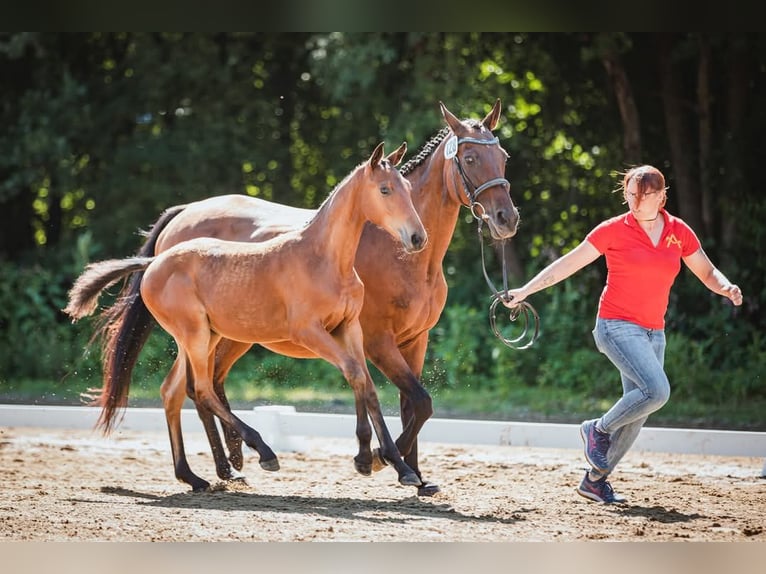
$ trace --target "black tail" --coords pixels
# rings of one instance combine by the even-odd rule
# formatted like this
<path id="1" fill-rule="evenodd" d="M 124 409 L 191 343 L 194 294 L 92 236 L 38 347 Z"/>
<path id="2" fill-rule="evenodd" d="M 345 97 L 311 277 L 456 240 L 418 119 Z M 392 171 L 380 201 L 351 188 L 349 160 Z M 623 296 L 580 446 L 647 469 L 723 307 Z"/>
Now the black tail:
<path id="1" fill-rule="evenodd" d="M 126 406 L 133 368 L 143 347 L 156 323 L 146 307 L 140 294 L 140 287 L 144 272 L 141 270 L 132 276 L 120 291 L 114 304 L 103 312 L 100 318 L 98 327 L 91 341 L 101 338 L 101 349 L 103 365 L 103 384 L 101 389 L 95 389 L 92 394 L 83 396 L 92 406 L 101 406 L 102 410 L 98 423 L 106 435 L 113 429 L 118 410 Z M 166 209 L 145 235 L 147 239 L 137 254 L 139 258 L 153 256 L 159 235 L 169 223 L 173 219 L 185 209 L 185 204 Z"/>

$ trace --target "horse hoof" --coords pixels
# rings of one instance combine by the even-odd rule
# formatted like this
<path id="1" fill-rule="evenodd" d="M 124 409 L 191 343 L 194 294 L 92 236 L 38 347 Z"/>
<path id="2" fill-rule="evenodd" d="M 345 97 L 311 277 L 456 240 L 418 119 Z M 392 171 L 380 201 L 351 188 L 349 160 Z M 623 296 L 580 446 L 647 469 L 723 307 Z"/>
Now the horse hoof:
<path id="1" fill-rule="evenodd" d="M 374 448 L 373 451 L 372 471 L 377 472 L 388 466 L 388 464 L 382 455 L 379 448 Z"/>
<path id="2" fill-rule="evenodd" d="M 364 476 L 370 476 L 372 473 L 372 464 L 359 462 L 355 460 L 354 463 L 355 470 L 360 474 Z"/>
<path id="3" fill-rule="evenodd" d="M 225 469 L 220 469 L 217 473 L 218 477 L 222 480 L 227 481 L 231 481 L 240 479 L 244 479 L 245 475 L 235 470 L 230 467 L 223 468 Z"/>
<path id="4" fill-rule="evenodd" d="M 423 483 L 419 477 L 415 472 L 408 472 L 401 476 L 399 480 L 400 484 L 407 486 L 416 486 L 420 487 Z"/>
<path id="5" fill-rule="evenodd" d="M 246 483 L 246 476 L 242 473 L 233 470 L 225 480 L 229 482 L 237 482 Z"/>
<path id="6" fill-rule="evenodd" d="M 192 487 L 192 492 L 204 492 L 208 491 L 210 487 L 210 483 L 203 480 L 201 480 L 191 485 Z"/>
<path id="7" fill-rule="evenodd" d="M 259 461 L 261 468 L 267 471 L 279 471 L 280 467 L 277 457 L 272 459 Z"/>
<path id="8" fill-rule="evenodd" d="M 428 496 L 432 496 L 441 491 L 440 490 L 439 486 L 433 483 L 424 482 L 419 486 L 417 494 L 424 497 Z"/>

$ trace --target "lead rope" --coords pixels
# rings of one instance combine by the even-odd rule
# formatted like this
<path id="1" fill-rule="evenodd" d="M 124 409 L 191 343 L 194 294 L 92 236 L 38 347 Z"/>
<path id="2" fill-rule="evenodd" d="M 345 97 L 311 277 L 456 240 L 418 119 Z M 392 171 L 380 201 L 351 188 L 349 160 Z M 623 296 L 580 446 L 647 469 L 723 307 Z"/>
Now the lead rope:
<path id="1" fill-rule="evenodd" d="M 492 282 L 486 269 L 482 228 L 486 215 L 482 206 L 478 201 L 478 197 L 481 192 L 490 187 L 501 184 L 510 185 L 505 178 L 495 178 L 477 187 L 466 174 L 457 156 L 457 149 L 460 143 L 471 143 L 487 145 L 494 145 L 499 143 L 499 138 L 495 137 L 492 141 L 473 138 L 458 138 L 455 134 L 446 142 L 445 153 L 445 159 L 452 159 L 462 180 L 462 186 L 469 204 L 468 206 L 473 216 L 478 222 L 478 231 L 481 254 L 482 270 L 486 281 L 493 293 L 493 299 L 489 309 L 489 317 L 490 325 L 495 336 L 507 346 L 516 350 L 522 350 L 531 347 L 539 336 L 539 326 L 540 322 L 538 313 L 530 303 L 524 301 L 509 310 L 509 318 L 511 322 L 517 321 L 523 315 L 524 323 L 522 332 L 518 337 L 511 339 L 504 337 L 497 326 L 496 307 L 500 301 L 509 302 L 507 278 L 507 268 L 505 256 L 505 241 L 502 242 L 502 257 L 503 291 L 499 292 Z M 535 330 L 529 338 L 528 334 L 532 322 Z M 477 213 L 476 205 L 481 206 L 481 214 Z M 469 187 L 473 187 L 475 192 L 471 193 Z M 530 339 L 525 343 L 520 345 L 526 338 Z"/>
<path id="2" fill-rule="evenodd" d="M 523 301 L 509 310 L 509 318 L 511 322 L 516 322 L 521 316 L 523 320 L 522 333 L 514 338 L 507 338 L 500 331 L 497 325 L 496 307 L 502 301 L 507 302 L 511 300 L 508 294 L 508 280 L 505 253 L 505 241 L 501 243 L 503 291 L 498 290 L 490 278 L 486 268 L 482 228 L 483 224 L 483 218 L 475 216 L 478 222 L 477 228 L 479 237 L 481 256 L 482 270 L 486 281 L 493 293 L 489 311 L 489 320 L 491 328 L 496 337 L 507 346 L 515 350 L 523 350 L 531 347 L 539 337 L 539 331 L 540 321 L 538 313 L 530 303 Z M 534 331 L 529 335 L 532 325 Z"/>

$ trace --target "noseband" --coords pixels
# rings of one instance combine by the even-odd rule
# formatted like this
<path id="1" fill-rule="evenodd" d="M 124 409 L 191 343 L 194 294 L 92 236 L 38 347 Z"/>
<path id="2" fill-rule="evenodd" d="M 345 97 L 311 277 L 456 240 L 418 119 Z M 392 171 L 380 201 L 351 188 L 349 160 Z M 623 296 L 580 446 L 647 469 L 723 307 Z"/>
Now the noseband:
<path id="1" fill-rule="evenodd" d="M 471 143 L 485 145 L 492 145 L 499 144 L 499 137 L 487 140 L 468 137 L 460 138 L 454 135 L 445 144 L 445 159 L 452 159 L 461 178 L 463 191 L 468 202 L 467 206 L 478 223 L 478 231 L 481 250 L 482 268 L 485 279 L 493 294 L 493 299 L 489 311 L 490 325 L 495 336 L 508 347 L 518 350 L 527 349 L 536 341 L 539 335 L 539 317 L 533 306 L 525 300 L 510 310 L 509 318 L 513 323 L 522 316 L 523 320 L 522 334 L 514 338 L 508 338 L 502 335 L 497 325 L 496 316 L 496 307 L 501 300 L 507 302 L 511 300 L 508 295 L 507 272 L 505 257 L 505 241 L 501 242 L 502 254 L 503 290 L 499 291 L 492 282 L 486 269 L 484 253 L 482 226 L 488 217 L 483 206 L 478 200 L 479 196 L 484 190 L 497 185 L 504 185 L 506 190 L 510 190 L 510 183 L 507 179 L 500 177 L 492 179 L 478 186 L 473 183 L 466 173 L 457 154 L 458 146 L 462 143 Z"/>

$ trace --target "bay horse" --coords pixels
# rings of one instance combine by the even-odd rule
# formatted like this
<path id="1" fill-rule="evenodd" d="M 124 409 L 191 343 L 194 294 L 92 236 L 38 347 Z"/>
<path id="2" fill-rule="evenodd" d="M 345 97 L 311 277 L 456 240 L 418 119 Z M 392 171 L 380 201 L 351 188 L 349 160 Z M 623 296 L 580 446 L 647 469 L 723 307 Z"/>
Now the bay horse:
<path id="1" fill-rule="evenodd" d="M 483 218 L 494 240 L 507 240 L 516 234 L 520 214 L 510 198 L 510 184 L 504 177 L 508 156 L 493 133 L 500 121 L 501 105 L 499 98 L 482 120 L 459 120 L 440 102 L 440 111 L 447 125 L 425 143 L 417 154 L 400 168 L 401 173 L 411 182 L 413 203 L 430 235 L 425 250 L 404 256 L 392 248 L 389 236 L 373 226 L 364 227 L 354 266 L 365 285 L 365 299 L 360 317 L 366 357 L 400 390 L 400 414 L 403 430 L 396 443 L 406 463 L 422 478 L 418 462 L 417 434 L 433 413 L 431 396 L 420 382 L 430 330 L 438 322 L 447 300 L 447 285 L 442 267 L 462 207 L 469 209 L 476 218 Z M 153 225 L 138 255 L 161 253 L 182 241 L 201 236 L 260 242 L 300 226 L 315 212 L 237 194 L 220 196 L 168 208 Z M 104 406 L 123 398 L 109 395 L 109 380 L 127 376 L 153 325 L 138 292 L 138 277 L 122 289 L 116 304 L 104 311 L 100 333 L 104 349 L 104 387 L 93 403 Z M 230 457 L 226 456 L 211 412 L 194 401 L 209 439 L 219 478 L 236 478 L 243 465 L 240 439 L 232 428 L 222 424 Z M 233 364 L 251 347 L 246 343 L 222 340 L 216 350 L 214 386 L 221 401 L 227 402 L 222 385 Z M 181 364 L 172 369 L 178 379 L 163 392 L 180 394 L 171 401 L 180 411 L 184 398 L 185 374 Z M 437 493 L 439 486 L 424 480 L 417 493 L 423 497 Z M 377 456 L 374 470 L 381 468 Z"/>
<path id="2" fill-rule="evenodd" d="M 209 483 L 192 472 L 185 457 L 181 431 L 179 395 L 174 386 L 182 372 L 199 407 L 214 414 L 260 454 L 260 465 L 266 470 L 279 470 L 277 457 L 257 432 L 232 413 L 213 388 L 214 350 L 222 337 L 249 346 L 257 343 L 277 353 L 298 358 L 323 358 L 338 368 L 352 387 L 356 403 L 359 452 L 354 461 L 360 473 L 371 474 L 372 460 L 370 418 L 379 441 L 382 458 L 397 470 L 400 484 L 419 486 L 422 480 L 404 461 L 387 428 L 373 382 L 366 365 L 359 318 L 364 300 L 364 286 L 354 268 L 354 256 L 367 221 L 379 227 L 411 253 L 424 249 L 428 236 L 411 200 L 411 185 L 395 167 L 406 152 L 406 143 L 384 159 L 382 142 L 367 160 L 352 171 L 325 200 L 308 223 L 259 243 L 229 241 L 204 236 L 179 243 L 155 256 L 109 260 L 90 264 L 72 286 L 66 311 L 75 321 L 94 311 L 101 290 L 131 273 L 142 272 L 138 291 L 148 312 L 176 340 L 178 356 L 162 387 L 176 477 L 197 491 L 209 488 Z M 105 391 L 112 400 L 105 403 L 100 422 L 108 432 L 117 410 L 127 396 L 130 378 L 109 379 Z"/>

